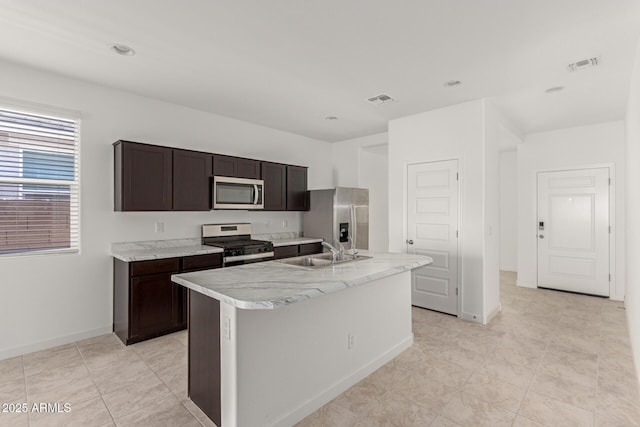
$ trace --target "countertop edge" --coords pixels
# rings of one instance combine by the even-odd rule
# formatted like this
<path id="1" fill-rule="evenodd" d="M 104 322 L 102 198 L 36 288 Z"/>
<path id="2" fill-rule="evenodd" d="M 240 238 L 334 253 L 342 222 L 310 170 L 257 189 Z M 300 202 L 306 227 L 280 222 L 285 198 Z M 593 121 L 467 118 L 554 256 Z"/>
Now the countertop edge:
<path id="1" fill-rule="evenodd" d="M 196 247 L 184 247 L 166 248 L 146 250 L 140 250 L 124 251 L 119 253 L 111 252 L 112 257 L 124 262 L 132 262 L 181 257 L 199 255 L 222 253 L 224 249 L 211 246 L 198 246 Z"/>

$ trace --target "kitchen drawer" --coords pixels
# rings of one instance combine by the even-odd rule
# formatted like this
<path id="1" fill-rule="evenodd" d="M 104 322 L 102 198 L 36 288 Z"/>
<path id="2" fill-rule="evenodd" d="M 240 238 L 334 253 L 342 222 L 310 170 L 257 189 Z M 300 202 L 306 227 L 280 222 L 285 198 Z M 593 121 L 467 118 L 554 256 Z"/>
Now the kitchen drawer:
<path id="1" fill-rule="evenodd" d="M 274 250 L 274 259 L 279 259 L 298 256 L 298 245 L 288 245 L 290 246 L 285 246 L 275 247 Z"/>
<path id="2" fill-rule="evenodd" d="M 200 270 L 217 268 L 222 267 L 222 253 L 215 253 L 213 254 L 209 254 L 189 256 L 183 257 L 182 271 L 193 271 Z"/>
<path id="3" fill-rule="evenodd" d="M 178 272 L 180 267 L 180 262 L 179 258 L 165 258 L 167 259 L 162 259 L 143 261 L 138 261 L 130 263 L 130 276 L 133 277 L 152 274 Z"/>
<path id="4" fill-rule="evenodd" d="M 300 255 L 304 255 L 315 254 L 323 252 L 323 250 L 322 243 L 318 242 L 314 243 L 303 244 L 299 245 L 299 253 Z"/>

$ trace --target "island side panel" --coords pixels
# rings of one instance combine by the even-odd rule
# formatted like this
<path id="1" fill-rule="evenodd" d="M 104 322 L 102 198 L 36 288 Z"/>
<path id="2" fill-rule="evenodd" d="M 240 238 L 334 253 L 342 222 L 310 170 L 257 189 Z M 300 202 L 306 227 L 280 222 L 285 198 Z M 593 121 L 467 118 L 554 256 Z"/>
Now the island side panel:
<path id="1" fill-rule="evenodd" d="M 188 390 L 190 399 L 217 425 L 221 427 L 221 373 L 220 350 L 220 301 L 189 289 L 188 344 Z"/>
<path id="2" fill-rule="evenodd" d="M 411 317 L 411 275 L 408 271 L 342 291 L 271 310 L 237 310 L 232 338 L 236 340 L 236 366 L 228 371 L 223 360 L 223 373 L 235 373 L 235 378 L 223 378 L 223 382 L 234 381 L 237 393 L 236 421 L 229 425 L 246 426 L 291 426 L 388 362 L 412 344 Z M 349 334 L 354 337 L 349 345 Z M 223 338 L 223 347 L 228 344 Z"/>

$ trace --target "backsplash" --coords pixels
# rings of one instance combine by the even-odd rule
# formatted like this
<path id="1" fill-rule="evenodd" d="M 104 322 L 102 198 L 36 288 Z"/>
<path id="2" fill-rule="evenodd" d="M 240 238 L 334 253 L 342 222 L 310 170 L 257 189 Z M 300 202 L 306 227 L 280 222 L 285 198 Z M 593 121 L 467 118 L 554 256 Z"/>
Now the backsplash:
<path id="1" fill-rule="evenodd" d="M 182 239 L 154 240 L 149 241 L 129 242 L 113 242 L 111 245 L 111 251 L 117 253 L 126 251 L 145 250 L 167 248 L 192 246 L 201 244 L 201 238 L 184 238 Z"/>
<path id="2" fill-rule="evenodd" d="M 302 232 L 298 231 L 292 232 L 280 232 L 260 234 L 252 234 L 252 239 L 263 240 L 270 240 L 268 241 L 283 239 L 288 239 L 297 238 L 302 236 Z"/>
<path id="3" fill-rule="evenodd" d="M 201 238 L 183 238 L 181 239 L 151 240 L 147 241 L 127 242 L 113 242 L 111 245 L 111 252 L 116 253 L 140 250 L 148 250 L 168 248 L 193 246 L 201 244 Z M 297 238 L 302 236 L 302 232 L 298 231 L 292 232 L 280 232 L 261 234 L 252 234 L 252 238 L 259 240 L 273 240 Z"/>

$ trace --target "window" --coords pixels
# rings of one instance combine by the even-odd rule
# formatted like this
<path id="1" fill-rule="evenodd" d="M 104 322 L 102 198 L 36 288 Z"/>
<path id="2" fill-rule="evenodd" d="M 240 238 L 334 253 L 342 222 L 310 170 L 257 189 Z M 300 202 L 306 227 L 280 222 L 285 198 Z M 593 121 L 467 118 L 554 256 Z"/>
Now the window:
<path id="1" fill-rule="evenodd" d="M 79 247 L 78 120 L 74 120 L 0 109 L 0 254 L 34 253 L 39 252 L 77 251 Z"/>

